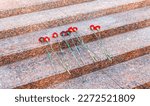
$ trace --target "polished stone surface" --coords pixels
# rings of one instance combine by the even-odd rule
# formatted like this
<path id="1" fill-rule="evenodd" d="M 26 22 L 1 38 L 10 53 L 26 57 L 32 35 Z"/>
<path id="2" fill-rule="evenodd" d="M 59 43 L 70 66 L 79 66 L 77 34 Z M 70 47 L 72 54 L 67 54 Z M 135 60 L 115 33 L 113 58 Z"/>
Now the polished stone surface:
<path id="1" fill-rule="evenodd" d="M 53 86 L 48 87 L 48 89 L 85 89 L 112 89 L 121 88 L 130 89 L 134 87 L 139 86 L 139 85 L 148 82 L 146 81 L 150 81 L 150 65 L 149 67 L 150 61 L 150 54 L 143 56 L 129 61 L 112 66 L 105 69 L 99 70 L 96 72 L 95 72 L 81 76 L 82 77 L 75 78 L 68 81 L 62 82 L 64 83 L 57 84 Z"/>
<path id="2" fill-rule="evenodd" d="M 36 5 L 49 2 L 54 2 L 59 1 L 61 0 L 0 0 L 0 11 L 8 10 L 12 9 L 19 8 L 23 7 Z"/>
<path id="3" fill-rule="evenodd" d="M 98 0 L 97 1 L 79 4 L 74 5 L 72 6 L 68 6 L 54 9 L 36 12 L 27 14 L 10 17 L 2 19 L 0 19 L 1 26 L 0 27 L 0 38 L 4 38 L 14 36 L 31 32 L 38 31 L 40 30 L 54 27 L 67 24 L 74 22 L 77 22 L 82 20 L 86 20 L 114 13 L 119 12 L 125 11 L 127 10 L 131 10 L 136 8 L 145 7 L 146 5 L 150 5 L 150 3 L 145 2 L 147 1 L 139 0 L 122 0 L 110 2 L 110 0 L 104 1 L 103 2 Z M 93 7 L 92 9 L 90 8 Z M 16 22 L 17 20 L 17 24 Z"/>
<path id="4" fill-rule="evenodd" d="M 76 2 L 71 2 L 72 0 L 65 0 L 51 1 L 50 5 L 54 5 L 49 7 L 49 2 L 46 6 L 42 0 L 34 2 L 34 0 L 28 4 L 27 1 L 20 1 L 20 5 L 14 9 L 13 8 L 14 4 L 5 10 L 2 6 L 4 14 L 8 12 L 7 16 L 0 17 L 0 71 L 0 88 L 6 89 L 9 88 L 85 88 L 83 87 L 90 88 L 135 88 L 144 84 L 150 81 L 149 62 L 150 64 L 150 36 L 148 36 L 150 32 L 150 14 L 149 10 L 150 2 L 149 0 L 120 0 L 116 1 L 108 0 L 97 0 L 90 2 L 84 2 L 92 0 L 74 0 Z M 49 35 L 55 31 L 60 32 L 60 30 L 64 30 L 70 26 L 78 26 L 80 29 L 80 33 L 90 50 L 99 57 L 95 63 L 90 56 L 89 52 L 80 45 L 80 54 L 77 52 L 75 47 L 71 41 L 70 37 L 66 38 L 72 47 L 73 51 L 70 51 L 63 41 L 61 44 L 63 47 L 64 53 L 60 53 L 58 50 L 58 45 L 55 40 L 51 41 L 55 50 L 52 54 L 52 60 L 48 58 L 46 51 L 50 51 L 50 46 L 46 44 L 43 45 L 38 42 L 38 38 L 43 35 Z M 87 27 L 91 24 L 101 24 L 103 31 L 96 33 L 101 35 L 103 39 L 101 40 L 97 40 Z M 104 52 L 105 50 L 112 57 L 112 61 L 108 60 Z M 73 57 L 73 52 L 76 56 L 77 60 Z M 102 41 L 102 45 L 99 45 L 99 41 Z M 67 70 L 65 69 L 63 65 L 67 66 Z M 84 65 L 81 61 L 81 58 L 84 62 Z M 26 7 L 21 8 L 24 4 Z M 8 9 L 12 7 L 12 11 Z M 29 5 L 34 4 L 34 7 Z M 75 4 L 73 6 L 69 3 Z M 60 59 L 62 59 L 62 66 Z M 12 17 L 6 17 L 11 15 Z M 70 71 L 70 75 L 67 71 Z M 1 15 L 6 15 L 0 13 Z M 25 15 L 18 15 L 23 14 Z"/>
<path id="5" fill-rule="evenodd" d="M 4 18 L 17 15 L 21 14 L 25 14 L 33 12 L 41 11 L 50 9 L 57 8 L 70 5 L 78 4 L 80 3 L 94 1 L 92 0 L 4 0 L 6 1 L 2 0 L 4 1 L 0 1 L 0 18 Z"/>
<path id="6" fill-rule="evenodd" d="M 98 0 L 98 1 L 86 3 L 74 5 L 75 6 L 70 6 L 58 8 L 55 9 L 42 11 L 28 14 L 15 16 L 14 17 L 10 17 L 2 19 L 0 19 L 1 26 L 0 27 L 0 31 L 4 30 L 11 29 L 19 27 L 24 26 L 35 24 L 41 23 L 47 21 L 56 19 L 63 18 L 67 16 L 72 16 L 76 15 L 80 13 L 81 14 L 88 13 L 104 9 L 115 7 L 120 5 L 132 3 L 141 1 L 143 0 L 125 0 L 117 1 L 109 3 L 107 3 L 111 1 L 109 0 L 101 2 L 100 0 Z M 93 7 L 92 9 L 89 7 Z M 17 24 L 16 22 L 17 19 Z M 32 20 L 33 19 L 35 20 Z"/>

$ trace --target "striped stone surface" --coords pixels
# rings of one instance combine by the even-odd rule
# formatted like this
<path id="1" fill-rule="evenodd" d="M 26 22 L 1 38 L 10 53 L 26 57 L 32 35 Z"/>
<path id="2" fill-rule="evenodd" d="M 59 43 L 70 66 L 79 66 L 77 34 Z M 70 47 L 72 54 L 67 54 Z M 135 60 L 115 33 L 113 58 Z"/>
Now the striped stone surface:
<path id="1" fill-rule="evenodd" d="M 119 12 L 130 10 L 137 8 L 143 7 L 149 5 L 150 5 L 150 3 L 142 0 L 122 0 L 118 1 L 110 2 L 110 0 L 102 2 L 101 0 L 96 0 L 96 1 L 69 6 L 59 8 L 48 10 L 31 13 L 27 14 L 21 15 L 5 18 L 0 19 L 1 26 L 0 27 L 0 39 L 8 37 L 16 36 L 18 35 L 27 33 L 37 31 L 54 27 L 67 24 L 74 22 L 91 19 L 94 18 L 114 13 Z M 92 10 L 91 8 L 92 6 Z"/>
<path id="2" fill-rule="evenodd" d="M 150 35 L 149 37 L 150 29 L 150 0 L 116 0 L 118 1 L 104 0 L 41 0 L 37 1 L 33 0 L 30 2 L 22 0 L 23 1 L 11 1 L 7 0 L 5 1 L 0 1 L 0 43 L 0 88 L 4 89 L 13 88 L 21 88 L 25 89 L 36 88 L 54 88 L 63 88 L 67 89 L 72 88 L 95 88 L 99 89 L 108 88 L 115 88 L 119 89 L 126 88 L 149 88 L 150 76 L 149 68 L 150 58 Z M 71 26 L 77 26 L 79 29 L 78 33 L 73 33 L 75 34 L 65 38 L 70 45 L 72 50 L 69 49 L 60 36 L 58 39 L 51 39 L 50 44 L 42 44 L 38 42 L 38 38 L 46 35 L 50 37 L 53 32 L 60 32 Z M 101 25 L 102 29 L 95 33 L 102 39 L 97 39 L 94 32 L 90 31 L 88 27 L 92 24 Z M 78 42 L 76 37 L 73 36 L 77 34 L 81 36 L 79 37 L 82 38 L 89 50 L 85 49 L 83 45 Z M 51 53 L 52 59 L 49 60 L 47 50 Z M 50 45 L 54 46 L 54 52 L 51 51 Z M 60 42 L 62 49 L 60 52 L 58 41 Z M 91 51 L 93 56 L 97 59 L 94 61 L 91 56 Z M 111 60 L 107 58 L 106 54 L 111 56 Z M 7 6 L 9 2 L 13 2 L 11 6 Z M 76 52 L 79 48 L 80 53 Z M 71 73 L 70 75 L 67 71 Z M 74 43 L 71 41 L 74 40 Z"/>
<path id="3" fill-rule="evenodd" d="M 0 4 L 0 18 L 4 18 L 6 17 L 13 16 L 21 14 L 26 14 L 28 13 L 40 11 L 50 9 L 62 7 L 64 6 L 76 4 L 85 2 L 94 1 L 92 0 L 24 0 L 26 1 L 22 0 L 3 0 L 5 1 L 1 1 Z"/>
<path id="4" fill-rule="evenodd" d="M 0 60 L 0 65 L 1 65 L 24 59 L 29 58 L 29 54 L 31 58 L 32 57 L 39 55 L 46 52 L 45 49 L 45 48 L 49 49 L 50 48 L 45 45 L 41 44 L 38 42 L 38 38 L 42 35 L 46 35 L 51 36 L 53 32 L 59 32 L 66 29 L 71 26 L 76 26 L 79 28 L 79 32 L 84 39 L 85 42 L 89 42 L 94 40 L 93 36 L 93 32 L 89 30 L 88 26 L 89 27 L 91 23 L 94 24 L 99 24 L 102 26 L 102 30 L 101 31 L 106 33 L 101 33 L 101 37 L 102 36 L 106 37 L 114 35 L 110 32 L 115 32 L 119 34 L 119 33 L 126 32 L 133 30 L 135 30 L 139 28 L 146 27 L 150 25 L 150 20 L 149 22 L 150 16 L 150 8 L 148 7 L 144 7 L 146 8 L 135 9 L 137 10 L 131 10 L 126 12 L 114 14 L 86 21 L 70 24 L 63 26 L 53 28 L 46 30 L 41 31 L 28 34 L 11 38 L 5 39 L 1 39 L 0 42 L 0 47 L 1 45 L 0 52 L 1 50 L 0 56 L 2 57 Z M 62 41 L 62 38 L 60 37 L 57 39 L 52 39 L 50 43 L 54 45 L 57 41 L 57 40 Z M 74 38 L 73 34 L 72 37 L 68 37 L 67 39 Z M 58 47 L 58 43 L 57 45 L 53 46 L 54 47 Z M 120 28 L 124 29 L 120 32 Z M 112 31 L 112 29 L 117 29 L 114 31 Z"/>
<path id="5" fill-rule="evenodd" d="M 63 74 L 65 71 L 66 76 L 70 77 L 71 76 L 67 73 L 66 72 L 58 61 L 58 58 L 54 54 L 53 57 L 55 62 L 54 63 L 55 67 L 57 67 L 55 70 L 52 68 L 50 60 L 47 57 L 46 55 L 38 56 L 34 58 L 27 59 L 20 62 L 18 62 L 11 64 L 3 66 L 0 69 L 3 73 L 1 77 L 3 77 L 3 75 L 8 75 L 4 77 L 7 79 L 9 78 L 13 78 L 13 79 L 9 80 L 14 82 L 10 82 L 5 80 L 1 80 L 1 83 L 5 83 L 2 85 L 7 85 L 6 88 L 12 87 L 16 87 L 16 86 L 34 82 L 35 81 L 37 81 L 37 79 L 41 79 L 47 77 L 47 76 L 51 76 L 55 77 L 55 76 L 60 74 L 60 77 L 62 77 L 61 74 Z M 108 54 L 110 54 L 112 57 L 119 57 L 120 55 L 126 54 L 131 51 L 133 51 L 133 56 L 137 54 L 139 51 L 137 52 L 133 50 L 135 50 L 144 48 L 149 46 L 150 44 L 150 38 L 146 35 L 150 32 L 149 27 L 146 28 L 137 30 L 138 31 L 134 31 L 115 36 L 107 38 L 106 38 L 102 40 L 103 44 L 101 48 L 99 48 L 98 43 L 99 45 L 98 41 L 91 42 L 87 44 L 91 51 L 92 51 L 98 55 L 98 59 L 100 60 L 97 60 L 102 62 L 107 59 L 105 55 L 103 54 L 102 50 L 107 50 Z M 78 66 L 77 62 L 73 57 L 68 49 L 65 49 L 65 52 L 63 56 L 66 60 L 66 61 L 71 67 L 68 68 L 70 69 L 68 70 L 78 71 L 74 69 L 81 68 L 84 70 L 86 69 L 79 59 L 80 59 L 80 56 L 75 52 L 81 65 L 82 66 Z M 87 66 L 88 68 L 88 65 L 93 63 L 93 62 L 86 50 L 82 49 L 84 50 L 81 49 L 82 56 L 86 63 L 85 63 Z M 148 50 L 145 51 L 145 54 L 150 52 L 148 47 Z M 56 83 L 57 82 L 61 81 L 59 79 L 55 79 Z M 39 85 L 39 87 L 40 87 L 40 81 L 35 87 Z M 121 61 L 121 56 L 120 59 L 118 58 L 118 61 Z M 127 56 L 123 58 L 130 58 Z M 110 64 L 110 61 L 108 61 L 108 64 Z M 43 83 L 41 83 L 42 84 L 44 84 L 44 80 L 43 79 Z M 83 74 L 87 72 L 82 72 Z M 58 56 L 61 57 L 61 54 Z M 97 67 L 100 68 L 102 67 Z M 15 76 L 17 77 L 12 77 Z"/>
<path id="6" fill-rule="evenodd" d="M 86 89 L 84 88 L 93 89 L 123 89 L 121 88 L 129 89 L 133 88 L 142 84 L 145 83 L 150 80 L 150 66 L 149 68 L 150 60 L 150 55 L 148 54 L 149 55 L 142 56 L 138 58 L 122 63 L 100 70 L 96 70 L 98 71 L 88 74 L 84 75 L 80 77 L 72 79 L 68 81 L 48 87 L 48 89 L 51 88 L 56 89 L 54 88 L 61 89 Z"/>

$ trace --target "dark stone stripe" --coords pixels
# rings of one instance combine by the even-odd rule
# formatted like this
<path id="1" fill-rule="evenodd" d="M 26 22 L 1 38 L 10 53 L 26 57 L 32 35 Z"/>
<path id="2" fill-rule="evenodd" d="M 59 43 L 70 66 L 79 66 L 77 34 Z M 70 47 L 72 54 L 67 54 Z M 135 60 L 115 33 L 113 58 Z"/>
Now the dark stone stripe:
<path id="1" fill-rule="evenodd" d="M 139 86 L 132 88 L 135 89 L 150 89 L 150 82 L 148 82 L 142 85 L 139 85 Z"/>

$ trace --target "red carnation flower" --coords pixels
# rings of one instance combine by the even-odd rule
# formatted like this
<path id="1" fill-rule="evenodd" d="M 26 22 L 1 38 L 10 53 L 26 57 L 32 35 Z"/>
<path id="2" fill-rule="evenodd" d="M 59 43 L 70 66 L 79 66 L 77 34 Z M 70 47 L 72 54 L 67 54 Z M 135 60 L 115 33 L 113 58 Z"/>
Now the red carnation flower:
<path id="1" fill-rule="evenodd" d="M 67 36 L 67 35 L 66 31 L 63 31 L 59 33 L 61 34 L 59 35 L 63 36 Z"/>
<path id="2" fill-rule="evenodd" d="M 45 37 L 44 38 L 44 42 L 49 42 L 50 40 L 51 39 L 47 36 Z"/>
<path id="3" fill-rule="evenodd" d="M 96 30 L 100 30 L 101 26 L 97 25 L 97 27 L 96 25 L 94 29 Z"/>
<path id="4" fill-rule="evenodd" d="M 44 41 L 44 37 L 41 37 L 37 40 L 41 43 L 45 42 Z"/>
<path id="5" fill-rule="evenodd" d="M 58 37 L 58 33 L 54 32 L 52 35 L 52 38 L 57 38 Z"/>

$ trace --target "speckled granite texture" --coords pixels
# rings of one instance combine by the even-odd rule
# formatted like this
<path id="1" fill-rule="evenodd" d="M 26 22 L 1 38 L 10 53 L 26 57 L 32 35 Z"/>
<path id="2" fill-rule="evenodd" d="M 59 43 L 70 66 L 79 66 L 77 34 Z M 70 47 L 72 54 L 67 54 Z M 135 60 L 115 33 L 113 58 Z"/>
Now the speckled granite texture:
<path id="1" fill-rule="evenodd" d="M 27 89 L 32 88 L 45 88 L 51 85 L 63 82 L 64 81 L 75 78 L 76 77 L 96 71 L 98 69 L 100 69 L 108 67 L 112 65 L 119 64 L 117 63 L 123 62 L 128 60 L 133 59 L 137 57 L 142 56 L 142 55 L 150 53 L 150 51 L 146 51 L 148 49 L 149 50 L 150 50 L 150 48 L 146 48 L 146 49 L 142 49 L 137 50 L 123 54 L 119 56 L 113 57 L 113 62 L 111 62 L 107 60 L 105 61 L 101 61 L 94 64 L 90 64 L 86 66 L 79 68 L 71 70 L 71 76 L 67 73 L 58 74 L 54 76 L 50 76 L 46 78 L 40 80 L 40 78 L 38 81 L 30 83 L 26 85 L 18 87 L 16 88 L 29 88 Z M 146 82 L 146 79 L 145 80 Z"/>
<path id="2" fill-rule="evenodd" d="M 26 1 L 22 0 L 18 1 L 19 0 L 7 0 L 0 2 L 0 18 L 3 18 L 12 16 L 16 15 L 29 13 L 34 12 L 50 9 L 56 8 L 64 6 L 76 4 L 80 3 L 94 1 L 92 0 L 24 0 Z"/>
<path id="3" fill-rule="evenodd" d="M 144 27 L 146 27 L 150 25 L 150 11 L 149 7 L 145 7 L 145 8 L 138 9 L 112 15 L 104 16 L 105 17 L 97 18 L 92 20 L 80 22 L 73 24 L 58 27 L 40 32 L 33 33 L 22 36 L 19 36 L 8 39 L 4 39 L 0 40 L 0 47 L 1 45 L 0 52 L 1 50 L 0 57 L 1 55 L 0 61 L 0 65 L 2 65 L 17 61 L 28 58 L 44 54 L 46 52 L 45 49 L 50 49 L 50 47 L 43 45 L 38 42 L 38 38 L 42 35 L 48 34 L 49 35 L 53 33 L 54 31 L 58 31 L 66 29 L 70 26 L 79 26 L 77 27 L 81 30 L 78 32 L 83 34 L 81 35 L 85 42 L 90 42 L 96 40 L 92 33 L 87 27 L 88 26 L 92 23 L 94 24 L 99 23 L 101 23 L 102 29 L 100 33 L 102 37 L 103 38 L 130 31 Z M 53 42 L 53 46 L 55 50 L 58 50 L 58 44 L 56 44 L 56 40 L 53 39 L 51 43 L 52 44 Z M 67 48 L 67 45 L 66 46 L 64 42 L 61 43 L 64 48 Z M 73 47 L 73 45 L 71 42 L 71 40 L 69 40 L 70 43 Z M 58 39 L 56 39 L 61 41 L 61 38 Z M 124 18 L 119 18 L 122 17 Z"/>
<path id="4" fill-rule="evenodd" d="M 101 70 L 99 70 L 96 72 L 95 72 L 81 76 L 82 77 L 75 78 L 65 82 L 48 87 L 48 88 L 59 89 L 96 89 L 114 89 L 119 88 L 119 89 L 123 88 L 128 89 L 126 88 L 130 89 L 141 84 L 145 83 L 146 81 L 150 81 L 150 66 L 149 68 L 150 60 L 150 54 L 143 56 L 129 61 L 112 66 Z M 150 84 L 147 83 L 147 85 L 150 85 Z M 145 86 L 146 88 L 146 83 Z"/>
<path id="5" fill-rule="evenodd" d="M 48 28 L 50 28 L 54 27 L 71 23 L 79 21 L 91 19 L 102 16 L 114 13 L 125 11 L 137 8 L 144 7 L 147 5 L 150 5 L 150 3 L 142 0 L 124 0 L 114 1 L 110 3 L 109 4 L 110 0 L 105 1 L 103 2 L 98 0 L 93 3 L 87 3 L 70 6 L 64 7 L 61 8 L 38 12 L 22 15 L 12 17 L 8 18 L 0 19 L 1 26 L 0 27 L 0 39 L 8 37 L 16 36 L 18 35 L 27 33 L 37 31 Z M 92 9 L 90 8 L 93 7 Z M 30 20 L 33 19 L 35 20 Z M 16 22 L 17 19 L 17 24 Z"/>
<path id="6" fill-rule="evenodd" d="M 88 65 L 83 65 L 79 68 L 78 64 L 77 63 L 68 50 L 64 50 L 66 51 L 64 57 L 66 58 L 70 65 L 68 66 L 71 66 L 70 70 L 72 74 L 70 75 L 66 72 L 65 71 L 58 62 L 55 62 L 55 65 L 58 67 L 57 70 L 53 70 L 51 66 L 51 64 L 46 55 L 40 56 L 11 64 L 5 66 L 1 66 L 0 71 L 4 73 L 0 75 L 6 75 L 5 78 L 7 79 L 12 78 L 14 79 L 9 81 L 13 81 L 17 83 L 7 82 L 4 78 L 4 82 L 2 79 L 0 83 L 3 83 L 3 87 L 10 88 L 10 87 L 14 87 L 17 85 L 27 84 L 27 83 L 36 81 L 38 82 L 36 82 L 25 86 L 20 87 L 23 88 L 44 88 L 52 84 L 57 83 L 85 74 L 95 71 L 98 69 L 100 69 L 125 61 L 129 60 L 142 55 L 150 53 L 150 40 L 147 34 L 150 31 L 148 26 L 148 28 L 141 29 L 136 31 L 130 32 L 116 36 L 110 37 L 102 40 L 103 44 L 102 48 L 100 49 L 98 45 L 97 47 L 98 41 L 93 41 L 95 42 L 88 43 L 89 48 L 94 52 L 100 57 L 98 62 L 94 63 L 93 62 L 86 51 L 81 52 L 83 56 L 87 63 L 86 64 Z M 113 62 L 106 60 L 106 56 L 102 53 L 103 48 L 107 48 L 108 53 L 113 56 Z M 14 80 L 18 80 L 15 78 L 19 78 L 21 80 L 16 81 Z M 54 55 L 54 59 L 57 60 L 57 59 Z M 43 79 L 38 81 L 37 81 L 37 80 L 39 79 Z M 15 77 L 10 77 L 12 76 L 17 76 Z M 5 74 L 5 73 L 9 73 L 10 74 Z"/>
<path id="7" fill-rule="evenodd" d="M 0 84 L 0 88 L 4 89 L 11 88 L 85 88 L 132 88 L 148 88 L 150 77 L 149 65 L 150 61 L 150 35 L 149 37 L 150 29 L 150 0 L 95 0 L 94 1 L 88 0 L 73 0 L 76 2 L 74 3 L 68 0 L 52 0 L 50 4 L 49 0 L 41 0 L 37 1 L 33 0 L 29 3 L 22 0 L 16 8 L 13 4 L 10 7 L 0 6 L 0 11 L 6 12 L 8 10 L 10 17 L 0 18 Z M 61 43 L 63 53 L 59 49 L 57 41 L 52 39 L 51 45 L 52 44 L 55 51 L 51 53 L 52 59 L 48 58 L 47 51 L 51 51 L 49 45 L 45 44 L 41 45 L 38 41 L 38 37 L 46 35 L 51 35 L 54 31 L 59 32 L 66 29 L 71 26 L 76 26 L 80 29 L 78 32 L 92 52 L 92 54 L 86 49 L 81 44 L 77 43 L 77 39 L 72 36 L 65 37 L 70 44 L 73 50 L 68 49 L 64 41 L 60 38 L 57 38 Z M 96 39 L 92 31 L 88 30 L 88 26 L 92 24 L 98 24 L 102 26 L 102 30 L 96 33 L 101 35 L 101 40 Z M 106 53 L 112 57 L 112 62 L 107 58 Z M 90 57 L 96 54 L 96 62 Z M 72 38 L 74 40 L 78 48 L 71 42 Z M 56 3 L 52 8 L 48 5 L 53 5 L 51 4 Z M 10 0 L 7 0 L 2 3 L 8 2 Z M 27 15 L 23 13 L 27 11 Z M 80 53 L 76 50 L 79 49 Z M 70 71 L 70 75 L 67 71 Z M 43 4 L 47 2 L 47 4 Z M 92 2 L 85 2 L 90 1 Z M 64 2 L 66 3 L 59 3 Z M 15 15 L 17 16 L 10 16 Z"/>

